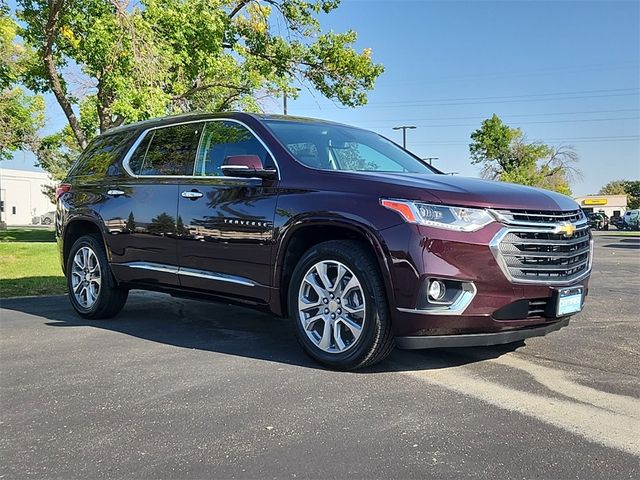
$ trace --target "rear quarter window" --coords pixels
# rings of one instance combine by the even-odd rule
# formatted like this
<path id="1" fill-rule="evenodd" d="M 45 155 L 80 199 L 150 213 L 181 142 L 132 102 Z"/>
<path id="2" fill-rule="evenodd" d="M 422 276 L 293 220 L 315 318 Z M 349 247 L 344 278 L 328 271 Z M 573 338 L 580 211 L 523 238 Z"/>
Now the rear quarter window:
<path id="1" fill-rule="evenodd" d="M 127 164 L 133 174 L 141 176 L 177 176 L 192 175 L 194 167 L 195 155 L 204 123 L 189 123 L 157 128 L 148 132 L 133 153 Z"/>
<path id="2" fill-rule="evenodd" d="M 101 135 L 92 140 L 70 171 L 69 177 L 82 177 L 91 176 L 96 177 L 113 176 L 117 176 L 121 175 L 121 169 L 118 161 L 123 157 L 137 135 L 137 131 L 125 131 L 112 134 Z"/>

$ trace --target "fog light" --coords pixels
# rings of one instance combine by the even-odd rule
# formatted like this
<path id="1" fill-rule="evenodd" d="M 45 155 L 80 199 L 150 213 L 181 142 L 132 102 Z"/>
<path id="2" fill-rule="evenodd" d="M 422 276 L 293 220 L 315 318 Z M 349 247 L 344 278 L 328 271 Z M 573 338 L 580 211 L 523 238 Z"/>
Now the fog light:
<path id="1" fill-rule="evenodd" d="M 446 289 L 445 285 L 442 281 L 436 280 L 432 280 L 429 285 L 428 291 L 428 295 L 430 300 L 439 301 L 444 298 L 446 293 Z"/>

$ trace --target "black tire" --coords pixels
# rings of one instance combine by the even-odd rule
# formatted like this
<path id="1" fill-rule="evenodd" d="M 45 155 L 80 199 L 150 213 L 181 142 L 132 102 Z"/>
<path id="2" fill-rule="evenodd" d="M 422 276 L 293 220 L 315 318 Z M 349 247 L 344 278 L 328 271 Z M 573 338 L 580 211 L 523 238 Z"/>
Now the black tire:
<path id="1" fill-rule="evenodd" d="M 79 238 L 72 246 L 68 257 L 66 270 L 67 276 L 67 284 L 69 292 L 69 298 L 73 307 L 80 316 L 90 319 L 105 319 L 110 318 L 118 314 L 121 310 L 126 302 L 128 295 L 128 290 L 118 286 L 114 278 L 110 268 L 102 241 L 94 236 L 90 235 L 86 235 Z M 72 270 L 76 253 L 83 247 L 87 247 L 93 251 L 99 263 L 101 282 L 95 302 L 91 306 L 86 307 L 81 304 L 73 293 L 72 276 Z"/>
<path id="2" fill-rule="evenodd" d="M 334 369 L 345 370 L 353 370 L 373 365 L 385 359 L 392 351 L 395 345 L 385 288 L 375 257 L 360 243 L 355 241 L 338 240 L 321 243 L 311 248 L 299 261 L 293 273 L 289 287 L 288 296 L 289 315 L 294 324 L 298 340 L 307 354 L 320 363 Z M 362 332 L 357 340 L 346 351 L 332 353 L 324 351 L 314 344 L 307 335 L 301 321 L 298 306 L 298 297 L 305 274 L 317 263 L 326 260 L 340 262 L 350 269 L 361 284 L 365 306 L 365 313 Z"/>
<path id="3" fill-rule="evenodd" d="M 52 221 L 49 217 L 45 217 L 42 221 L 42 224 L 45 225 L 51 225 Z"/>

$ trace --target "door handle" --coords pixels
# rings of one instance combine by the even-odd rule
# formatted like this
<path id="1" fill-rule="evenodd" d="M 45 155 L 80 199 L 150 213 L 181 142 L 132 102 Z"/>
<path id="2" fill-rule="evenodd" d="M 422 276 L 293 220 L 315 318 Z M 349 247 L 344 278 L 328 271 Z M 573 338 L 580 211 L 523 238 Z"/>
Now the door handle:
<path id="1" fill-rule="evenodd" d="M 111 196 L 117 196 L 124 195 L 125 193 L 124 191 L 116 189 L 111 189 L 107 191 L 107 194 Z"/>
<path id="2" fill-rule="evenodd" d="M 203 192 L 202 194 L 201 192 L 194 190 L 190 191 L 183 191 L 181 194 L 182 198 L 195 199 L 199 198 L 203 196 Z"/>

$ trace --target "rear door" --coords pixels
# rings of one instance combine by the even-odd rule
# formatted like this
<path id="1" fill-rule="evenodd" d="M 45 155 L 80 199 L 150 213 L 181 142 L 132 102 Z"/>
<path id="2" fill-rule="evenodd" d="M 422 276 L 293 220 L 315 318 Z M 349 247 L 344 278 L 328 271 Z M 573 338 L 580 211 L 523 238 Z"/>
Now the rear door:
<path id="1" fill-rule="evenodd" d="M 225 157 L 237 155 L 258 155 L 266 168 L 276 168 L 272 156 L 258 137 L 244 125 L 233 120 L 210 120 L 205 126 L 195 162 L 194 176 L 181 184 L 178 212 L 178 253 L 180 268 L 180 282 L 183 287 L 265 302 L 269 301 L 272 266 L 270 261 L 273 236 L 273 223 L 276 205 L 277 180 L 264 180 L 257 178 L 226 177 L 220 168 Z"/>
<path id="2" fill-rule="evenodd" d="M 128 175 L 109 187 L 108 200 L 100 211 L 108 230 L 107 241 L 111 251 L 113 271 L 121 281 L 174 286 L 178 286 L 177 229 L 177 213 L 179 194 L 179 183 L 184 176 L 192 173 L 196 150 L 203 123 L 187 123 L 150 129 L 142 133 L 123 163 Z"/>

